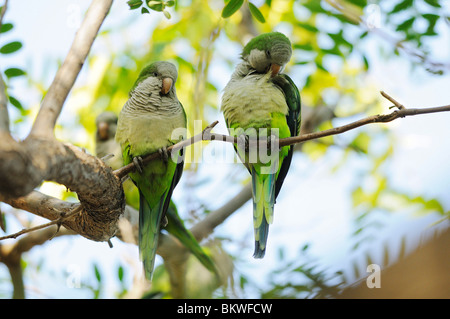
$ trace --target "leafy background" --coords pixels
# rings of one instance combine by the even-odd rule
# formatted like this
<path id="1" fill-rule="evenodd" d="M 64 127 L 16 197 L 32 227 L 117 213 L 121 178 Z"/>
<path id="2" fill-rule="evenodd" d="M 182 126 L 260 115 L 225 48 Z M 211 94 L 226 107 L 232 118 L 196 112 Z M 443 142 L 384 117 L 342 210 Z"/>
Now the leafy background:
<path id="1" fill-rule="evenodd" d="M 407 107 L 424 107 L 448 104 L 450 79 L 450 8 L 447 1 L 429 0 L 379 1 L 345 0 L 201 1 L 132 1 L 116 1 L 67 102 L 56 127 L 57 137 L 94 152 L 95 117 L 105 110 L 119 112 L 138 73 L 151 60 L 169 60 L 177 65 L 180 76 L 176 85 L 177 93 L 187 112 L 190 134 L 218 119 L 217 132 L 227 133 L 219 110 L 221 92 L 238 62 L 242 46 L 254 35 L 275 30 L 283 32 L 292 40 L 294 52 L 286 71 L 301 89 L 304 115 L 315 115 L 309 126 L 301 128 L 303 132 L 330 128 L 370 115 L 388 112 L 389 103 L 380 97 L 379 91 L 384 89 Z M 448 113 L 398 120 L 386 125 L 370 125 L 341 135 L 308 142 L 298 146 L 291 169 L 277 203 L 266 257 L 261 261 L 250 258 L 253 245 L 250 202 L 238 210 L 204 242 L 230 271 L 227 283 L 215 286 L 194 259 L 190 261 L 188 279 L 199 284 L 190 286 L 189 297 L 321 298 L 335 296 L 343 287 L 366 276 L 366 266 L 376 262 L 384 267 L 400 259 L 432 235 L 448 227 L 450 200 L 448 193 L 449 168 Z M 19 139 L 26 136 L 42 99 L 75 34 L 90 1 L 11 2 L 0 30 L 0 69 L 7 85 L 13 134 Z M 65 236 L 36 247 L 23 257 L 27 297 L 120 298 L 130 296 L 137 284 L 132 280 L 139 270 L 137 247 L 113 239 L 114 248 L 75 236 Z M 226 162 L 232 151 L 226 143 L 204 143 L 201 152 L 188 150 L 184 176 L 173 196 L 186 224 L 191 225 L 235 195 L 249 179 L 243 166 Z M 10 233 L 43 220 L 2 204 L 4 232 Z M 159 259 L 159 265 L 149 297 L 168 297 L 169 282 Z M 46 182 L 39 188 L 42 192 L 75 202 L 76 195 L 53 183 Z M 9 298 L 12 290 L 7 269 L 0 264 L 0 297 Z"/>

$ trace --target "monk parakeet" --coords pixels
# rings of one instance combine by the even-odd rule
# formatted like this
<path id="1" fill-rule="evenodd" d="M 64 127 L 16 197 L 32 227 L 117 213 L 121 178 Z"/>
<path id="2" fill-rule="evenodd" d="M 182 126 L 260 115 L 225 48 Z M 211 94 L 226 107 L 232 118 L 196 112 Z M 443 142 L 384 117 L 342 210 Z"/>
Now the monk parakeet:
<path id="1" fill-rule="evenodd" d="M 250 40 L 244 48 L 241 56 L 242 62 L 238 64 L 223 92 L 221 108 L 231 135 L 244 139 L 247 147 L 243 147 L 238 143 L 234 148 L 252 176 L 253 220 L 255 241 L 254 258 L 263 258 L 265 253 L 269 227 L 273 220 L 274 205 L 289 168 L 293 152 L 293 146 L 287 146 L 276 149 L 270 154 L 270 136 L 273 135 L 281 139 L 299 134 L 301 106 L 299 91 L 293 81 L 285 74 L 280 73 L 291 58 L 292 50 L 290 41 L 284 34 L 277 32 L 273 32 L 260 35 Z M 248 147 L 251 137 L 260 139 L 266 136 L 268 143 L 263 145 L 259 141 L 258 148 Z M 262 150 L 269 150 L 264 158 Z"/>
<path id="2" fill-rule="evenodd" d="M 106 159 L 108 165 L 115 170 L 123 166 L 122 159 L 121 149 L 119 145 L 115 140 L 118 118 L 116 114 L 109 111 L 100 113 L 96 119 L 97 132 L 96 133 L 96 155 L 100 158 Z M 184 222 L 179 215 L 175 203 L 171 200 L 166 213 L 167 220 L 167 224 L 164 229 L 179 240 L 207 269 L 213 272 L 218 272 L 210 256 L 204 251 L 190 231 L 184 226 Z M 126 198 L 127 204 L 137 209 L 139 208 L 139 196 L 137 188 L 127 179 L 123 185 Z M 119 161 L 115 160 L 115 157 L 118 157 Z"/>
<path id="3" fill-rule="evenodd" d="M 139 246 L 140 256 L 143 262 L 145 275 L 147 279 L 151 280 L 161 222 L 163 221 L 174 189 L 181 177 L 183 169 L 183 150 L 176 154 L 167 155 L 166 148 L 180 141 L 182 137 L 179 133 L 180 128 L 186 128 L 186 114 L 176 95 L 175 84 L 178 74 L 175 66 L 170 62 L 159 61 L 151 64 L 143 69 L 131 90 L 129 96 L 119 115 L 116 136 L 116 141 L 121 145 L 123 164 L 135 163 L 137 170 L 129 175 L 139 190 Z M 156 159 L 143 166 L 142 159 L 145 155 L 160 151 L 166 157 Z"/>

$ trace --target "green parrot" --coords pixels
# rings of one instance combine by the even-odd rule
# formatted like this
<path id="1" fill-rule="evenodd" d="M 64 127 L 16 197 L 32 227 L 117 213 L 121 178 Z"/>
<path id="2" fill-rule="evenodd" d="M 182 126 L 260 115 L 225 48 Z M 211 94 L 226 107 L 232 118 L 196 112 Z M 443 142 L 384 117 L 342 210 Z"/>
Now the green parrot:
<path id="1" fill-rule="evenodd" d="M 115 170 L 123 166 L 120 146 L 115 140 L 118 118 L 116 114 L 107 110 L 98 115 L 96 119 L 97 132 L 96 133 L 96 145 L 95 143 L 96 154 L 99 158 L 103 158 L 110 167 Z M 216 267 L 212 259 L 204 250 L 189 230 L 184 226 L 184 222 L 179 215 L 175 203 L 171 200 L 166 213 L 167 220 L 167 224 L 164 229 L 170 234 L 179 240 L 206 268 L 212 272 L 217 273 Z M 126 197 L 127 204 L 137 209 L 139 208 L 139 194 L 137 189 L 130 180 L 126 180 L 123 185 Z M 114 158 L 118 157 L 119 161 Z M 112 155 L 114 156 L 108 159 Z"/>
<path id="2" fill-rule="evenodd" d="M 178 74 L 175 66 L 171 62 L 159 61 L 151 64 L 143 69 L 131 90 L 129 96 L 119 115 L 115 139 L 120 145 L 122 152 L 123 164 L 135 163 L 138 171 L 128 174 L 139 190 L 139 247 L 140 257 L 143 262 L 146 279 L 151 280 L 161 223 L 165 221 L 165 217 L 173 191 L 181 177 L 183 169 L 183 150 L 168 157 L 166 148 L 180 141 L 184 137 L 173 133 L 186 128 L 186 116 L 183 106 L 178 100 L 176 93 L 175 86 Z M 141 157 L 159 151 L 165 156 L 154 160 L 143 166 Z"/>
<path id="3" fill-rule="evenodd" d="M 269 137 L 273 135 L 279 138 L 284 138 L 298 135 L 301 121 L 301 103 L 298 89 L 290 77 L 280 73 L 291 58 L 292 50 L 290 41 L 284 34 L 277 32 L 272 32 L 259 35 L 248 42 L 244 48 L 241 56 L 242 62 L 237 65 L 223 92 L 221 107 L 230 135 L 238 137 L 241 142 L 234 146 L 237 153 L 252 176 L 253 220 L 255 241 L 254 258 L 264 258 L 266 248 L 269 226 L 273 221 L 274 204 L 290 166 L 293 152 L 293 146 L 287 146 L 267 152 L 273 148 L 275 143 L 271 143 Z M 248 147 L 242 147 L 242 141 L 248 145 L 250 138 L 267 138 L 267 145 L 259 143 L 257 148 Z M 271 153 L 265 157 L 261 155 Z"/>

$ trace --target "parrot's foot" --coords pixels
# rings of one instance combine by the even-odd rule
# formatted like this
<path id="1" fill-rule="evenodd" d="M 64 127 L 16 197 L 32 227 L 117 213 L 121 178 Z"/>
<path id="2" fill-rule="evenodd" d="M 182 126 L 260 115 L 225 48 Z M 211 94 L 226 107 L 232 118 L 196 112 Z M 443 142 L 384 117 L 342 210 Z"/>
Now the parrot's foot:
<path id="1" fill-rule="evenodd" d="M 139 155 L 138 157 L 134 157 L 133 160 L 133 164 L 137 167 L 135 168 L 139 171 L 138 172 L 142 174 L 143 172 L 143 161 L 141 157 Z"/>
<path id="2" fill-rule="evenodd" d="M 277 145 L 276 143 L 275 145 L 276 137 L 275 135 L 271 135 L 267 137 L 267 147 L 268 153 L 272 154 L 273 151 L 278 151 L 280 150 L 274 148 L 278 146 Z"/>
<path id="3" fill-rule="evenodd" d="M 165 163 L 167 163 L 169 158 L 169 153 L 168 155 L 167 147 L 163 147 L 158 150 L 158 151 L 161 157 Z"/>
<path id="4" fill-rule="evenodd" d="M 161 227 L 165 228 L 168 224 L 168 221 L 167 216 L 163 216 L 162 220 L 161 218 L 161 224 L 160 222 Z"/>
<path id="5" fill-rule="evenodd" d="M 247 154 L 249 151 L 249 136 L 244 134 L 237 136 L 238 140 L 238 148 L 243 149 Z"/>

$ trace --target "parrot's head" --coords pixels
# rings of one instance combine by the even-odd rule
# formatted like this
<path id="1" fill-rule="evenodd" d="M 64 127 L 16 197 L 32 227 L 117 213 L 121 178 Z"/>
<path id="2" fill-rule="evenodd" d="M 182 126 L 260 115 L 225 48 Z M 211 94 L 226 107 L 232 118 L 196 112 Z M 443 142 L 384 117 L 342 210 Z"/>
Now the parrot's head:
<path id="1" fill-rule="evenodd" d="M 258 36 L 249 41 L 243 50 L 242 57 L 247 62 L 259 73 L 266 73 L 270 71 L 273 77 L 274 76 L 280 73 L 291 58 L 292 50 L 290 41 L 284 34 L 277 32 L 272 32 L 268 33 L 265 33 Z"/>
<path id="2" fill-rule="evenodd" d="M 97 116 L 96 120 L 96 124 L 97 130 L 96 137 L 98 141 L 105 141 L 114 138 L 116 131 L 118 118 L 116 114 L 112 112 L 103 112 Z"/>
<path id="3" fill-rule="evenodd" d="M 175 65 L 169 62 L 163 61 L 157 61 L 145 67 L 141 72 L 133 87 L 130 92 L 130 95 L 135 88 L 139 87 L 139 85 L 147 81 L 152 81 L 152 82 L 156 80 L 158 84 L 161 88 L 160 95 L 166 95 L 175 90 L 174 85 L 177 79 L 178 74 Z"/>

